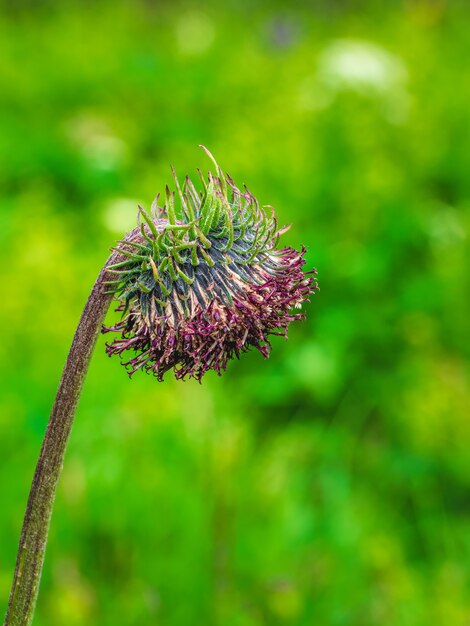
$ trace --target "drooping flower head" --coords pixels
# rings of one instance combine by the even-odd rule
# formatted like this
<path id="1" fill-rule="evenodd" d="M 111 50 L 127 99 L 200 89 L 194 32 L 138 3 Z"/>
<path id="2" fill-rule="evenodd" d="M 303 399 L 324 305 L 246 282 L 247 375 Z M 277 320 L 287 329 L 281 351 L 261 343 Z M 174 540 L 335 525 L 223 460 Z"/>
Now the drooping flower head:
<path id="1" fill-rule="evenodd" d="M 130 376 L 140 369 L 154 374 L 160 381 L 168 370 L 173 369 L 177 378 L 194 377 L 200 379 L 211 368 L 221 374 L 230 359 L 255 346 L 267 358 L 270 351 L 269 335 L 286 335 L 290 322 L 302 319 L 301 306 L 318 288 L 314 270 L 303 272 L 305 247 L 299 252 L 290 247 L 278 249 L 279 236 L 288 228 L 279 228 L 272 207 L 260 205 L 247 188 L 238 189 L 229 175 L 223 173 L 210 153 L 204 148 L 216 167 L 216 174 L 209 173 L 207 180 L 199 173 L 202 183 L 202 191 L 198 192 L 188 176 L 181 187 L 174 172 L 176 193 L 166 188 L 166 197 L 162 207 L 157 195 L 150 214 L 139 206 L 140 231 L 138 240 L 123 240 L 118 247 L 124 260 L 110 267 L 116 278 L 111 283 L 119 303 L 118 309 L 123 315 L 121 321 L 102 332 L 116 332 L 119 336 L 105 346 L 109 355 L 125 353 L 131 355 L 122 361 Z"/>

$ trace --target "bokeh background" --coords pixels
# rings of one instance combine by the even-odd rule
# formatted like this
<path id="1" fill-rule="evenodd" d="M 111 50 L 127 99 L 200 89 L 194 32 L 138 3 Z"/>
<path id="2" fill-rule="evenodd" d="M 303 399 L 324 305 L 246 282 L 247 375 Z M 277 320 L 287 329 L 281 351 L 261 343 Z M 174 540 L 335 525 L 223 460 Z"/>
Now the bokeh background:
<path id="1" fill-rule="evenodd" d="M 26 497 L 59 377 L 84 302 L 111 245 L 135 224 L 137 202 L 147 207 L 171 177 L 170 162 L 182 176 L 211 166 L 197 144 L 206 144 L 239 184 L 245 182 L 262 203 L 275 205 L 282 223 L 294 224 L 284 242 L 308 245 L 308 262 L 319 269 L 321 291 L 307 308 L 308 321 L 292 328 L 288 342 L 276 338 L 269 362 L 254 352 L 231 364 L 223 378 L 211 373 L 202 382 L 158 382 L 142 374 L 129 381 L 118 361 L 104 356 L 104 338 L 100 338 L 76 418 L 58 494 L 35 623 L 39 626 L 85 625 L 344 626 L 468 626 L 470 620 L 470 393 L 468 385 L 469 327 L 470 9 L 466 1 L 234 1 L 208 3 L 107 1 L 75 2 L 2 2 L 0 13 L 0 328 L 0 606 L 6 606 Z"/>

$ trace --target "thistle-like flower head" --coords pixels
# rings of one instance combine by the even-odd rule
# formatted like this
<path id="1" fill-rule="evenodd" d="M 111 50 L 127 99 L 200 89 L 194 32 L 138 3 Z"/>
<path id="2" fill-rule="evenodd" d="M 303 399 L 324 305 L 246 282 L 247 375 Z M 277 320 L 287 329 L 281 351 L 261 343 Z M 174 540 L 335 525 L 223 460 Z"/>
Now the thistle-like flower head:
<path id="1" fill-rule="evenodd" d="M 152 373 L 161 381 L 166 370 L 174 369 L 177 378 L 194 377 L 200 380 L 206 371 L 213 369 L 220 374 L 230 359 L 254 346 L 267 358 L 271 347 L 268 337 L 272 335 L 286 336 L 290 322 L 304 318 L 299 311 L 303 302 L 318 289 L 314 270 L 303 272 L 305 247 L 299 252 L 290 247 L 278 249 L 278 239 L 287 228 L 279 228 L 271 206 L 261 206 L 247 188 L 238 189 L 229 175 L 223 173 L 209 152 L 204 148 L 216 167 L 216 174 L 209 173 L 207 180 L 199 173 L 202 183 L 202 191 L 198 192 L 188 176 L 181 187 L 174 172 L 176 193 L 166 188 L 166 196 L 162 207 L 157 196 L 149 213 L 139 206 L 140 233 L 138 240 L 126 239 L 117 246 L 124 260 L 108 268 L 116 278 L 110 283 L 119 303 L 118 309 L 123 315 L 121 322 L 102 331 L 118 333 L 118 337 L 106 345 L 108 355 L 128 353 L 130 357 L 122 362 L 131 376 L 139 369 Z"/>

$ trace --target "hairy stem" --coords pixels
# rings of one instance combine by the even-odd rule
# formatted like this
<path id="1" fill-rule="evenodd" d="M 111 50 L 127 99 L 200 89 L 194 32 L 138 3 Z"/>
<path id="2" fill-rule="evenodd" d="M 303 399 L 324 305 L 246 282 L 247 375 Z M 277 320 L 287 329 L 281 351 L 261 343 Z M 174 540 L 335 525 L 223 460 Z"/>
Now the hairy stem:
<path id="1" fill-rule="evenodd" d="M 67 443 L 83 384 L 102 323 L 113 297 L 106 282 L 113 279 L 113 275 L 108 272 L 108 266 L 125 258 L 118 251 L 109 256 L 94 285 L 81 316 L 65 365 L 46 431 L 31 488 L 21 534 L 13 582 L 4 626 L 28 626 L 32 622 L 39 586 L 51 516 Z M 134 229 L 124 240 L 135 240 L 139 237 L 138 229 Z"/>

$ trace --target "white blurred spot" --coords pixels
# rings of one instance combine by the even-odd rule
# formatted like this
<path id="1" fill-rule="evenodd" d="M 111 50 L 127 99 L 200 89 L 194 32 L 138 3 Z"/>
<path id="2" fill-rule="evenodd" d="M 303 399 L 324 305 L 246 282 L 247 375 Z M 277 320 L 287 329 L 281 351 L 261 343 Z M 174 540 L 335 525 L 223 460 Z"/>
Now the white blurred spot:
<path id="1" fill-rule="evenodd" d="M 454 245 L 466 239 L 467 233 L 461 218 L 453 207 L 442 204 L 437 207 L 430 218 L 429 223 L 429 229 L 431 237 L 435 243 L 444 247 Z"/>
<path id="2" fill-rule="evenodd" d="M 402 86 L 407 77 L 406 67 L 401 59 L 377 45 L 366 41 L 338 40 L 328 46 L 320 56 L 318 74 L 320 79 L 336 88 L 347 87 L 356 89 L 360 91 L 369 91 L 373 90 L 388 91 Z"/>
<path id="3" fill-rule="evenodd" d="M 112 131 L 106 121 L 97 117 L 88 115 L 82 115 L 69 121 L 66 128 L 66 133 L 71 141 L 75 146 L 90 163 L 95 169 L 107 170 L 111 170 L 119 166 L 126 156 L 127 150 L 126 146 L 123 140 L 116 136 Z"/>
<path id="4" fill-rule="evenodd" d="M 139 200 L 134 198 L 121 198 L 112 199 L 105 208 L 102 216 L 103 222 L 110 231 L 123 235 L 132 229 L 137 225 L 137 215 Z"/>
<path id="5" fill-rule="evenodd" d="M 176 27 L 176 34 L 178 46 L 182 53 L 188 55 L 196 55 L 204 53 L 213 43 L 215 36 L 215 29 L 213 21 L 205 14 L 198 11 L 189 11 L 181 16 Z"/>
<path id="6" fill-rule="evenodd" d="M 408 112 L 409 102 L 406 85 L 408 75 L 406 66 L 402 59 L 377 45 L 366 41 L 344 39 L 333 41 L 319 55 L 317 72 L 305 78 L 299 88 L 299 102 L 302 108 L 313 110 L 328 107 L 339 92 L 348 90 L 378 98 L 384 105 L 383 110 L 386 117 L 395 122 L 402 121 Z"/>

